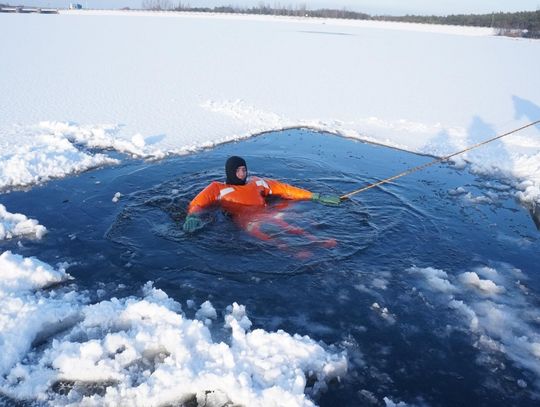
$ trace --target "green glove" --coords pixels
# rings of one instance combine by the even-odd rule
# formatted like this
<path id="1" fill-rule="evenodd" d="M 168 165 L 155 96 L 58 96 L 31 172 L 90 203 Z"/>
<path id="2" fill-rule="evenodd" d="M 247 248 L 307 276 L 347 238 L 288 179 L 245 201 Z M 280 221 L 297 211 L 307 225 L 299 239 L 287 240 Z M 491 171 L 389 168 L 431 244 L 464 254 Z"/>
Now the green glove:
<path id="1" fill-rule="evenodd" d="M 204 225 L 203 221 L 196 215 L 188 215 L 185 220 L 185 221 L 183 225 L 183 230 L 188 233 L 191 233 L 203 227 Z"/>
<path id="2" fill-rule="evenodd" d="M 318 193 L 313 193 L 311 198 L 313 201 L 321 203 L 325 205 L 335 206 L 340 204 L 341 200 L 339 196 L 333 195 L 321 195 Z"/>

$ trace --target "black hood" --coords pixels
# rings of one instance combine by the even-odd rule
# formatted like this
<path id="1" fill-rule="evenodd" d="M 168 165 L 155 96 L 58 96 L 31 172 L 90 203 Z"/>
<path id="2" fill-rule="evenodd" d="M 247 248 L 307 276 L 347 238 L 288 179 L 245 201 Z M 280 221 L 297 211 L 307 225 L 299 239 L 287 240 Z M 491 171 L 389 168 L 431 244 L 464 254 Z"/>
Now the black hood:
<path id="1" fill-rule="evenodd" d="M 247 178 L 243 180 L 236 177 L 236 171 L 238 167 L 245 166 L 247 172 L 247 165 L 244 159 L 237 156 L 233 156 L 227 159 L 225 166 L 226 178 L 226 184 L 237 185 L 245 185 Z"/>

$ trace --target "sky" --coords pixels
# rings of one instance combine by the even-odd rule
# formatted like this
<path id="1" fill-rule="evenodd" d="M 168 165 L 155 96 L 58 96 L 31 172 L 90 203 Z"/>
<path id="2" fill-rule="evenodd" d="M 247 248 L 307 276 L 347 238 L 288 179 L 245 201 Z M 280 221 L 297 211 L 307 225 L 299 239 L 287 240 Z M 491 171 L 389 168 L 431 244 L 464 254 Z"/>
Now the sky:
<path id="1" fill-rule="evenodd" d="M 504 0 L 414 0 L 339 0 L 335 1 L 325 0 L 304 1 L 290 0 L 181 0 L 184 5 L 189 5 L 193 7 L 210 7 L 228 5 L 234 5 L 246 7 L 258 6 L 262 3 L 274 6 L 298 6 L 305 5 L 311 9 L 323 8 L 346 9 L 374 15 L 378 14 L 401 15 L 405 14 L 442 15 L 454 14 L 487 13 L 501 11 L 509 12 L 514 11 L 531 11 L 540 9 L 540 0 L 516 0 L 512 1 Z M 140 8 L 144 0 L 13 0 L 1 0 L 10 4 L 23 4 L 31 6 L 68 7 L 71 2 L 77 2 L 88 8 L 119 8 L 123 7 Z M 178 4 L 180 0 L 169 0 L 174 5 Z"/>

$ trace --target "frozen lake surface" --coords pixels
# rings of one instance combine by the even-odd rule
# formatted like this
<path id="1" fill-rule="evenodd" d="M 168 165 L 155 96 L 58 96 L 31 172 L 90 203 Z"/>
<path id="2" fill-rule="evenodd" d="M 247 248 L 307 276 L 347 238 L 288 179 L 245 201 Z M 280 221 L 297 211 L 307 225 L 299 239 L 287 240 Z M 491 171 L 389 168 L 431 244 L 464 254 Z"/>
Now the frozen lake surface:
<path id="1" fill-rule="evenodd" d="M 245 157 L 251 175 L 273 178 L 320 193 L 342 194 L 428 161 L 432 158 L 307 130 L 297 129 L 261 135 L 244 141 L 226 144 L 194 155 L 151 162 L 134 160 L 20 191 L 0 195 L 0 203 L 34 218 L 47 227 L 48 233 L 42 240 L 0 240 L 0 251 L 10 250 L 26 257 L 35 256 L 49 264 L 67 262 L 78 291 L 88 292 L 92 302 L 140 295 L 141 287 L 149 281 L 181 304 L 189 300 L 198 305 L 209 299 L 219 315 L 233 302 L 245 305 L 254 328 L 304 335 L 347 352 L 348 372 L 342 379 L 330 381 L 327 389 L 312 396 L 315 403 L 322 406 L 383 405 L 391 400 L 416 405 L 450 406 L 463 405 L 491 406 L 532 405 L 538 400 L 540 337 L 538 333 L 540 278 L 537 273 L 540 249 L 539 234 L 527 210 L 517 203 L 509 187 L 499 180 L 473 176 L 466 170 L 442 164 L 358 195 L 334 208 L 310 202 L 293 202 L 283 207 L 273 201 L 268 210 L 280 210 L 287 221 L 320 238 L 320 242 L 275 232 L 288 243 L 286 248 L 253 238 L 237 228 L 226 215 L 217 210 L 207 215 L 208 225 L 198 233 L 186 236 L 181 228 L 188 202 L 212 180 L 222 180 L 225 159 L 232 154 Z M 56 332 L 32 348 L 24 364 L 31 364 L 65 333 Z M 209 327 L 215 342 L 224 338 L 222 325 L 214 324 Z M 49 401 L 67 394 L 56 385 L 47 389 Z M 102 395 L 107 384 L 86 387 L 86 393 Z M 185 306 L 185 314 L 194 319 L 195 310 Z M 319 243 L 335 238 L 335 248 Z M 69 391 L 76 381 L 65 378 Z M 116 203 L 112 199 L 118 191 L 121 195 Z"/>

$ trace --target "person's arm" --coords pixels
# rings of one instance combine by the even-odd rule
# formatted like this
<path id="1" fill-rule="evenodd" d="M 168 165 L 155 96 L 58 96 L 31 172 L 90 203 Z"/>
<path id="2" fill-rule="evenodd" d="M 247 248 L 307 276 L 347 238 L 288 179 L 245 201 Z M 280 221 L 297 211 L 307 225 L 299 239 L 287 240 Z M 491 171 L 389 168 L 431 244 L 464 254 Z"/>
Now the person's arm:
<path id="1" fill-rule="evenodd" d="M 307 190 L 295 187 L 275 180 L 267 179 L 266 182 L 270 191 L 270 194 L 279 196 L 286 199 L 299 200 L 311 200 L 328 205 L 338 205 L 341 201 L 340 196 L 330 195 L 321 195 L 318 193 L 313 193 Z"/>
<path id="2" fill-rule="evenodd" d="M 268 190 L 268 194 L 276 195 L 286 199 L 295 200 L 307 200 L 311 199 L 313 194 L 310 191 L 296 187 L 290 185 L 285 183 L 270 179 L 265 179 L 264 182 L 266 182 L 268 188 L 264 188 Z"/>
<path id="3" fill-rule="evenodd" d="M 183 225 L 183 230 L 187 232 L 193 232 L 203 227 L 204 224 L 199 215 L 203 210 L 209 207 L 218 201 L 220 190 L 219 186 L 217 182 L 213 182 L 199 193 L 190 203 L 188 207 L 187 216 Z"/>
<path id="4" fill-rule="evenodd" d="M 200 192 L 190 203 L 188 207 L 188 215 L 198 214 L 218 201 L 220 192 L 219 184 L 217 182 L 213 182 Z"/>

